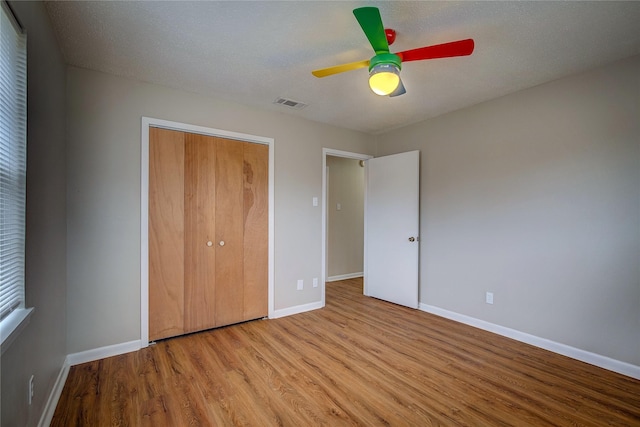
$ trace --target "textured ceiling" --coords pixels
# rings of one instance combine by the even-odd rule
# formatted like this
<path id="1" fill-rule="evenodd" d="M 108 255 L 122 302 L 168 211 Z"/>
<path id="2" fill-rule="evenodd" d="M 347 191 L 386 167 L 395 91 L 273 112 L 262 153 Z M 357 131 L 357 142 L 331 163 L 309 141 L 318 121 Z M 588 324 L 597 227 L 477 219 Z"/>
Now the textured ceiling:
<path id="1" fill-rule="evenodd" d="M 184 2 L 47 1 L 46 5 L 67 64 L 160 84 L 374 134 L 416 122 L 623 58 L 640 54 L 640 2 L 528 2 L 416 2 L 260 1 Z M 476 48 L 472 56 L 403 63 L 402 76 L 408 94 L 393 98 L 376 96 L 368 88 L 366 68 L 320 79 L 311 76 L 311 70 L 371 58 L 373 51 L 352 13 L 353 8 L 372 5 L 379 7 L 385 26 L 397 30 L 397 39 L 391 48 L 392 52 L 468 38 L 475 39 Z M 285 97 L 308 104 L 305 109 L 295 110 L 272 103 L 278 97 Z"/>

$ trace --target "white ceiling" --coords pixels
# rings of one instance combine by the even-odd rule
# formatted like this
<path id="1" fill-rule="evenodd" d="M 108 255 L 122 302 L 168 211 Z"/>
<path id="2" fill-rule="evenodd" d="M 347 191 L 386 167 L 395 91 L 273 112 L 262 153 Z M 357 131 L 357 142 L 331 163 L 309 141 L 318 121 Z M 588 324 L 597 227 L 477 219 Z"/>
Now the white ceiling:
<path id="1" fill-rule="evenodd" d="M 640 53 L 640 2 L 549 2 L 541 1 L 481 2 L 415 2 L 393 1 L 376 2 L 302 1 L 224 1 L 218 2 L 152 1 L 47 1 L 46 5 L 65 58 L 68 64 L 195 92 L 373 134 L 419 121 Z M 370 58 L 374 53 L 352 13 L 353 8 L 373 5 L 379 7 L 385 27 L 397 30 L 397 40 L 391 47 L 392 52 L 468 38 L 475 39 L 475 51 L 471 56 L 404 63 L 401 75 L 408 93 L 395 98 L 380 97 L 370 92 L 366 68 L 320 79 L 311 76 L 311 70 Z M 272 103 L 278 97 L 286 97 L 309 105 L 299 111 Z"/>

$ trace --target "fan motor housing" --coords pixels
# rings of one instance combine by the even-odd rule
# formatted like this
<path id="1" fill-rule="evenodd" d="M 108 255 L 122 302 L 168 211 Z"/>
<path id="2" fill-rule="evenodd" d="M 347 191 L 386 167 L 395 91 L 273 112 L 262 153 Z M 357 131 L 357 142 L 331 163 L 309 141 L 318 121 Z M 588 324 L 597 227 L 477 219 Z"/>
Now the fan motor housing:
<path id="1" fill-rule="evenodd" d="M 369 71 L 371 71 L 376 65 L 381 64 L 391 64 L 395 66 L 401 71 L 401 58 L 397 55 L 393 53 L 382 53 L 378 54 L 371 58 L 369 66 Z"/>

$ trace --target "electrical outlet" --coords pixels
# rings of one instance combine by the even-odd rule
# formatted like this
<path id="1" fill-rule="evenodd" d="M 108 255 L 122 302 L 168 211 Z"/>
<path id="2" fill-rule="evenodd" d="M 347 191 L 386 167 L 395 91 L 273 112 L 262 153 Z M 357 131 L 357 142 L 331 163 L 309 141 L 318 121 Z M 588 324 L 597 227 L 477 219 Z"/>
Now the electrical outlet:
<path id="1" fill-rule="evenodd" d="M 31 376 L 28 383 L 28 404 L 30 405 L 32 404 L 32 400 L 34 396 L 34 375 L 31 375 Z"/>
<path id="2" fill-rule="evenodd" d="M 297 282 L 297 290 L 303 290 L 303 279 L 299 279 Z"/>
<path id="3" fill-rule="evenodd" d="M 486 292 L 486 298 L 485 300 L 487 304 L 493 304 L 494 302 L 494 296 L 492 292 Z"/>
<path id="4" fill-rule="evenodd" d="M 313 285 L 314 289 L 316 287 L 318 287 L 318 278 L 313 278 Z"/>

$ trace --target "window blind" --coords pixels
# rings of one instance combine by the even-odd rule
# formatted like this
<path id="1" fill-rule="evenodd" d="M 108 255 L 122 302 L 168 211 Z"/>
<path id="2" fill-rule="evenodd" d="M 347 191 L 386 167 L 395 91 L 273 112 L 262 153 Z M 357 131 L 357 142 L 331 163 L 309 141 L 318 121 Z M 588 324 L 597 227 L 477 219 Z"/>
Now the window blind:
<path id="1" fill-rule="evenodd" d="M 2 6 L 0 32 L 1 36 L 0 49 L 0 175 L 0 321 L 9 315 L 14 309 L 24 307 L 25 208 L 26 192 L 26 38 L 4 0 Z"/>

